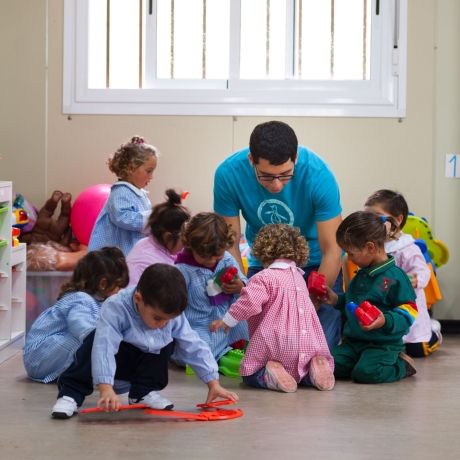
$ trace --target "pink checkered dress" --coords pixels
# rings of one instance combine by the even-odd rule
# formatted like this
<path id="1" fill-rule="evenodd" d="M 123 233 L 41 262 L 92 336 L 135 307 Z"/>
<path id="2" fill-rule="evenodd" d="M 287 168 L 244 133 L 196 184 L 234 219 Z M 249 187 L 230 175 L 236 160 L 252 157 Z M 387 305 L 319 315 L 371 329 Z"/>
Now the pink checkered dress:
<path id="1" fill-rule="evenodd" d="M 294 262 L 280 259 L 274 262 L 267 268 L 250 278 L 247 287 L 242 289 L 240 297 L 230 308 L 224 318 L 225 323 L 231 327 L 243 320 L 248 321 L 250 342 L 240 368 L 241 376 L 248 376 L 263 368 L 269 360 L 280 362 L 294 379 L 299 383 L 308 373 L 310 360 L 316 355 L 325 357 L 333 370 L 334 362 L 329 350 L 323 331 L 314 306 L 310 299 L 302 270 L 296 266 Z"/>

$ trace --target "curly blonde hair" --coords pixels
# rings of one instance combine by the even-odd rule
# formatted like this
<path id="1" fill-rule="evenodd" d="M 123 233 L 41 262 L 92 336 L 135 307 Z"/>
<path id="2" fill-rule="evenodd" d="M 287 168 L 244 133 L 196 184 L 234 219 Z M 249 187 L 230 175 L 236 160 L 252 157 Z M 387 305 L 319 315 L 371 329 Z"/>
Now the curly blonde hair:
<path id="1" fill-rule="evenodd" d="M 200 257 L 207 258 L 215 256 L 232 247 L 235 241 L 235 233 L 222 217 L 212 212 L 201 212 L 192 217 L 192 218 L 186 226 L 182 236 L 182 240 L 184 247 L 197 253 Z"/>
<path id="2" fill-rule="evenodd" d="M 120 180 L 126 180 L 129 174 L 147 161 L 151 156 L 158 158 L 159 153 L 155 146 L 146 143 L 142 137 L 134 136 L 130 141 L 120 146 L 120 148 L 112 155 L 108 159 L 107 163 L 111 172 L 113 172 Z"/>
<path id="3" fill-rule="evenodd" d="M 301 234 L 299 229 L 285 224 L 269 224 L 260 229 L 255 239 L 252 252 L 255 257 L 262 263 L 264 267 L 269 266 L 275 259 L 288 259 L 294 261 L 297 266 L 303 266 L 307 263 L 309 255 L 309 248 L 306 240 Z"/>

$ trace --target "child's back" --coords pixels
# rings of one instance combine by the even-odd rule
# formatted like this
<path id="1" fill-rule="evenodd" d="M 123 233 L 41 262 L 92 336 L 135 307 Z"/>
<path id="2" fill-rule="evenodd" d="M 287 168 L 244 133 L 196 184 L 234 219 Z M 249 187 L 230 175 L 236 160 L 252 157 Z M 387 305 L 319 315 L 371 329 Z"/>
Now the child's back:
<path id="1" fill-rule="evenodd" d="M 43 312 L 33 324 L 26 336 L 23 357 L 25 366 L 28 376 L 34 380 L 46 383 L 53 381 L 61 375 L 73 361 L 75 352 L 81 345 L 86 336 L 95 328 L 103 300 L 127 285 L 128 281 L 128 271 L 123 254 L 118 248 L 107 247 L 97 251 L 90 252 L 79 261 L 72 275 L 71 280 L 63 285 L 57 301 L 53 306 Z"/>
<path id="2" fill-rule="evenodd" d="M 88 332 L 94 329 L 100 312 L 102 301 L 84 292 L 68 292 L 50 308 L 44 311 L 33 324 L 30 330 L 26 335 L 24 350 L 24 366 L 29 377 L 34 380 L 47 383 L 57 379 L 62 372 L 69 367 L 74 358 L 72 351 L 77 349 Z"/>
<path id="3" fill-rule="evenodd" d="M 242 290 L 240 298 L 231 308 L 231 316 L 236 320 L 247 316 L 247 312 L 251 312 L 252 316 L 247 319 L 249 330 L 250 342 L 244 358 L 241 364 L 241 375 L 248 376 L 265 366 L 268 361 L 276 361 L 281 363 L 291 376 L 299 383 L 306 375 L 308 370 L 308 364 L 314 356 L 322 356 L 326 358 L 332 370 L 334 364 L 328 348 L 322 328 L 308 292 L 301 270 L 292 262 L 281 260 L 276 261 L 267 268 L 251 277 L 246 288 Z"/>
<path id="4" fill-rule="evenodd" d="M 417 274 L 417 284 L 414 288 L 416 295 L 416 301 L 418 313 L 417 319 L 411 327 L 409 333 L 403 337 L 403 341 L 408 343 L 421 342 L 428 342 L 431 338 L 432 334 L 431 327 L 431 320 L 428 311 L 424 289 L 428 284 L 431 274 L 429 269 L 419 247 L 415 243 L 414 239 L 409 235 L 402 233 L 398 240 L 393 240 L 386 243 L 385 248 L 386 252 L 394 257 L 396 265 L 402 269 L 406 274 Z"/>

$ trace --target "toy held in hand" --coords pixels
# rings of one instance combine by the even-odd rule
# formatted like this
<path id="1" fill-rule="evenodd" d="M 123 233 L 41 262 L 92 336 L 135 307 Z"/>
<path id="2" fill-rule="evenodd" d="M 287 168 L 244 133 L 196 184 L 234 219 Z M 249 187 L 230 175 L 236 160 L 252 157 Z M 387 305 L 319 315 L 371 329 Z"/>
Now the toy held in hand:
<path id="1" fill-rule="evenodd" d="M 347 308 L 350 312 L 356 316 L 361 325 L 366 326 L 370 325 L 380 316 L 381 312 L 376 306 L 367 301 L 363 301 L 358 307 L 355 302 L 350 302 L 347 304 Z"/>
<path id="2" fill-rule="evenodd" d="M 237 279 L 238 279 L 238 271 L 235 267 L 229 266 L 231 267 L 226 267 L 220 270 L 216 273 L 215 277 L 209 280 L 206 288 L 207 292 L 211 305 L 215 306 L 219 305 L 228 299 L 231 295 L 223 292 L 222 288 L 222 284 L 227 284 Z"/>
<path id="3" fill-rule="evenodd" d="M 216 275 L 214 279 L 214 281 L 217 285 L 222 286 L 222 284 L 227 284 L 238 278 L 237 274 L 238 272 L 237 268 L 232 266 L 231 267 L 227 267 L 219 271 Z"/>
<path id="4" fill-rule="evenodd" d="M 325 275 L 319 273 L 313 270 L 308 277 L 307 286 L 309 292 L 314 295 L 320 298 L 324 297 L 327 293 L 326 288 L 326 282 Z"/>

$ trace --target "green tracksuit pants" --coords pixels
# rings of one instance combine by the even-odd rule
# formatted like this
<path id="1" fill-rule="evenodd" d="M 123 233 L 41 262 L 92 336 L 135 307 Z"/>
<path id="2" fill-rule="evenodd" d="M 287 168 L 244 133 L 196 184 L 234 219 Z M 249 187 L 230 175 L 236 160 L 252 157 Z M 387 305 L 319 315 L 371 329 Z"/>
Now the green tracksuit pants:
<path id="1" fill-rule="evenodd" d="M 359 383 L 384 383 L 397 381 L 405 378 L 407 373 L 405 361 L 399 357 L 399 353 L 405 350 L 403 344 L 380 344 L 365 342 L 353 341 L 349 339 L 345 339 L 342 343 L 334 348 L 332 352 L 335 362 L 335 377 L 339 379 L 351 379 Z"/>

